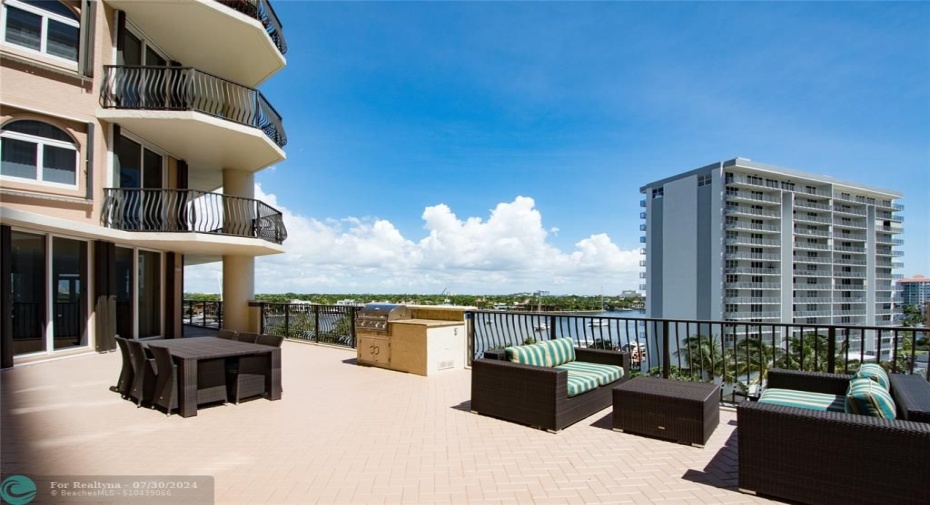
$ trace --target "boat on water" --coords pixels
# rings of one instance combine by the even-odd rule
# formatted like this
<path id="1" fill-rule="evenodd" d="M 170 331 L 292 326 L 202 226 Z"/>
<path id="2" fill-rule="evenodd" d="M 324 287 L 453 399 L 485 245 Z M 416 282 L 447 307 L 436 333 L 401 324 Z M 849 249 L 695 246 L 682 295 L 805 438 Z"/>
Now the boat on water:
<path id="1" fill-rule="evenodd" d="M 544 323 L 539 323 L 541 324 L 536 325 L 534 329 L 538 332 L 548 331 L 549 327 L 548 324 Z"/>
<path id="2" fill-rule="evenodd" d="M 587 323 L 587 326 L 592 327 L 602 327 L 609 326 L 609 322 L 608 320 L 600 319 L 602 320 L 597 320 L 591 321 Z"/>

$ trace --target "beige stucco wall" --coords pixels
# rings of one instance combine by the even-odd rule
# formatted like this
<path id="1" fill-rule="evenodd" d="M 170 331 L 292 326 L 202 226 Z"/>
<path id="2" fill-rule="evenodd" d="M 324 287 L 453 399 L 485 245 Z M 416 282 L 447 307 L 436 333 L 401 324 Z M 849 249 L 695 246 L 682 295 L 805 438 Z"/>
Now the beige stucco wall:
<path id="1" fill-rule="evenodd" d="M 112 10 L 99 2 L 95 17 L 94 56 L 94 77 L 90 79 L 49 58 L 45 58 L 0 41 L 0 80 L 2 87 L 0 98 L 0 123 L 21 119 L 40 120 L 60 127 L 71 135 L 80 150 L 77 174 L 77 188 L 72 189 L 6 179 L 0 180 L 1 195 L 4 206 L 46 215 L 97 224 L 105 188 L 108 184 L 108 142 L 109 125 L 96 119 L 100 81 L 103 75 L 103 65 L 111 61 L 114 53 L 113 41 Z M 87 201 L 88 172 L 86 160 L 90 154 L 93 158 L 91 179 L 92 201 Z M 93 145 L 88 145 L 87 123 L 94 124 Z M 80 1 L 67 2 L 79 15 Z M 23 193 L 33 193 L 41 198 L 26 197 Z"/>

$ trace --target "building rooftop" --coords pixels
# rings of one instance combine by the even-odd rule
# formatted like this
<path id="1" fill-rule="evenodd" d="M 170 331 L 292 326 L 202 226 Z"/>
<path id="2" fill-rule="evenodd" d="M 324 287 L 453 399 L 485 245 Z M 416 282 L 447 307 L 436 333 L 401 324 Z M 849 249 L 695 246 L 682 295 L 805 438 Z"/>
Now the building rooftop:
<path id="1" fill-rule="evenodd" d="M 216 504 L 302 503 L 492 503 L 496 504 L 551 503 L 768 503 L 764 498 L 742 494 L 737 489 L 736 414 L 723 409 L 719 426 L 704 449 L 612 431 L 610 408 L 555 434 L 469 412 L 470 370 L 453 370 L 426 377 L 355 365 L 355 351 L 287 341 L 283 346 L 283 398 L 276 402 L 259 399 L 236 404 L 201 407 L 197 417 L 186 418 L 136 406 L 108 389 L 115 384 L 122 363 L 119 353 L 91 354 L 4 370 L 0 376 L 2 411 L 2 472 L 7 475 L 214 475 Z"/>
<path id="2" fill-rule="evenodd" d="M 716 169 L 737 167 L 753 169 L 761 174 L 768 173 L 791 176 L 797 179 L 798 183 L 805 182 L 826 183 L 845 187 L 867 193 L 871 193 L 893 199 L 902 198 L 903 194 L 897 191 L 869 186 L 858 182 L 846 181 L 827 175 L 821 175 L 773 165 L 755 162 L 747 158 L 738 157 L 730 160 L 715 163 L 681 173 L 649 183 L 640 188 L 640 192 L 644 192 L 648 188 L 659 186 L 671 181 L 698 174 L 702 174 Z"/>

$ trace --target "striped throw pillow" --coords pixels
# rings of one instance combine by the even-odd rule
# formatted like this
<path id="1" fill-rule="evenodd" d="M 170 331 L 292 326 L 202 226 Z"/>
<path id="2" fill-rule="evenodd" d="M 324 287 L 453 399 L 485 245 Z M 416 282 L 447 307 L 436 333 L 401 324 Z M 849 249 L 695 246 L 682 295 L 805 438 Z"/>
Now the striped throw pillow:
<path id="1" fill-rule="evenodd" d="M 514 346 L 505 348 L 506 355 L 511 362 L 530 365 L 552 367 L 552 359 L 546 346 L 539 344 L 532 344 L 530 345 Z"/>
<path id="2" fill-rule="evenodd" d="M 846 398 L 846 412 L 851 413 L 887 419 L 896 419 L 896 407 L 890 393 L 876 381 L 864 377 L 851 379 Z"/>
<path id="3" fill-rule="evenodd" d="M 886 371 L 879 365 L 874 363 L 873 363 L 862 364 L 852 378 L 868 378 L 878 383 L 887 391 L 890 389 L 890 381 Z"/>
<path id="4" fill-rule="evenodd" d="M 558 366 L 575 360 L 574 342 L 569 338 L 555 339 L 542 341 L 538 344 L 545 346 L 552 359 L 552 366 Z"/>

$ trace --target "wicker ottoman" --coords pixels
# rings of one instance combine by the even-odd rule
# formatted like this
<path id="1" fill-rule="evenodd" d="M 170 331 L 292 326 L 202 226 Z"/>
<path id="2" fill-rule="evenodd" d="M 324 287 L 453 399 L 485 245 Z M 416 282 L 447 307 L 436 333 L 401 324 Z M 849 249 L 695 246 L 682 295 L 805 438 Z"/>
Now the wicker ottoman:
<path id="1" fill-rule="evenodd" d="M 613 389 L 613 430 L 673 440 L 679 443 L 703 447 L 719 423 L 719 386 L 707 383 L 686 382 L 648 377 L 635 377 Z"/>

